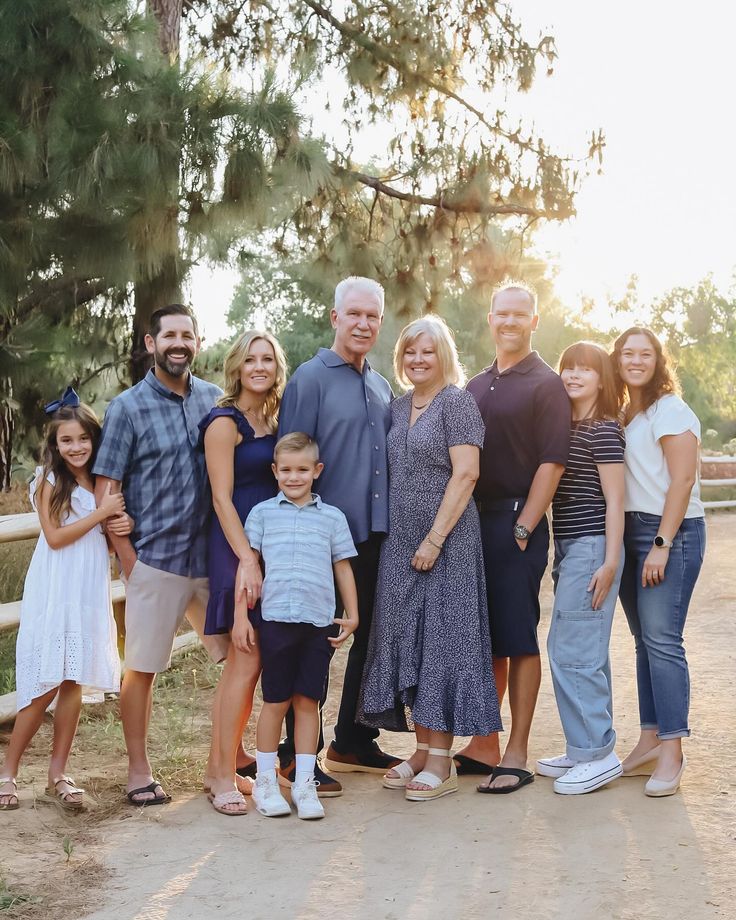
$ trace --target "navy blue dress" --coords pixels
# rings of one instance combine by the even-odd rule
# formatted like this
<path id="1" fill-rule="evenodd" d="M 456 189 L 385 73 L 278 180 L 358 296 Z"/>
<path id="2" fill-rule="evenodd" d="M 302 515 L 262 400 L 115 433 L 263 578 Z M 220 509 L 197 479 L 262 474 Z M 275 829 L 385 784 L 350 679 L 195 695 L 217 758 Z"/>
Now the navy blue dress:
<path id="1" fill-rule="evenodd" d="M 232 501 L 242 523 L 255 505 L 277 495 L 278 487 L 271 468 L 276 435 L 256 437 L 254 431 L 243 414 L 236 407 L 214 407 L 199 424 L 201 445 L 203 445 L 205 431 L 214 419 L 224 417 L 232 419 L 243 439 L 234 449 L 234 476 Z M 210 591 L 204 630 L 207 635 L 227 633 L 232 630 L 234 619 L 234 588 L 238 561 L 225 536 L 217 516 L 212 513 L 208 545 L 208 574 Z M 252 620 L 257 624 L 260 611 L 260 602 L 250 614 Z"/>

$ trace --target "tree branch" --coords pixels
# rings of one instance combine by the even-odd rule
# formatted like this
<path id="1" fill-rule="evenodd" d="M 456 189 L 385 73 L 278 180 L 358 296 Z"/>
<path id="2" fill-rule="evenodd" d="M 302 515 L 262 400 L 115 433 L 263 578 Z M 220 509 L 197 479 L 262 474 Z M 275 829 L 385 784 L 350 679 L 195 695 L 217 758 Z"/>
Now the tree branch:
<path id="1" fill-rule="evenodd" d="M 107 291 L 110 285 L 102 279 L 82 279 L 74 277 L 62 276 L 50 280 L 37 287 L 17 303 L 18 319 L 21 323 L 36 309 L 41 308 L 44 312 L 57 316 L 72 307 L 84 304 L 94 299 Z"/>
<path id="2" fill-rule="evenodd" d="M 552 214 L 527 206 L 505 203 L 493 204 L 489 202 L 473 201 L 464 201 L 460 198 L 445 198 L 444 193 L 431 197 L 408 192 L 404 192 L 389 185 L 376 177 L 352 170 L 336 167 L 336 174 L 352 179 L 389 197 L 415 204 L 424 205 L 460 214 L 471 213 L 495 215 L 511 215 L 526 216 L 534 219 L 553 216 Z"/>

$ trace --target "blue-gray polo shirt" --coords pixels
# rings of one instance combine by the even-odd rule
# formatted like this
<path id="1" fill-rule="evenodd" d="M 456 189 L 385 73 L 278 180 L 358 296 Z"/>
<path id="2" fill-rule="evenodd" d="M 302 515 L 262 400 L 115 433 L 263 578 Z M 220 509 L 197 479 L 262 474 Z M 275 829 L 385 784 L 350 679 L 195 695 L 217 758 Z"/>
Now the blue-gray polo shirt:
<path id="1" fill-rule="evenodd" d="M 488 500 L 526 497 L 538 468 L 542 463 L 554 463 L 566 466 L 568 459 L 571 419 L 570 401 L 559 376 L 533 351 L 519 363 L 501 373 L 496 362 L 468 382 L 467 389 L 477 402 L 486 430 L 480 462 L 480 474 L 474 493 L 477 500 Z"/>
<path id="2" fill-rule="evenodd" d="M 198 423 L 210 410 L 222 391 L 215 385 L 190 375 L 188 392 L 182 397 L 165 387 L 150 369 L 144 379 L 112 400 L 105 415 L 101 441 L 93 468 L 94 474 L 121 481 L 127 511 L 136 523 L 130 540 L 143 564 L 166 572 L 191 577 L 207 577 L 207 526 L 210 510 L 210 497 L 204 455 L 197 447 L 199 434 Z"/>
<path id="3" fill-rule="evenodd" d="M 321 348 L 314 357 L 296 369 L 285 389 L 279 413 L 279 437 L 295 431 L 304 432 L 317 441 L 324 470 L 313 486 L 324 501 L 339 508 L 346 516 L 354 541 L 361 544 L 373 533 L 386 533 L 388 529 L 388 482 L 386 436 L 390 425 L 390 405 L 393 395 L 389 382 L 364 362 L 362 374 L 331 349 Z"/>

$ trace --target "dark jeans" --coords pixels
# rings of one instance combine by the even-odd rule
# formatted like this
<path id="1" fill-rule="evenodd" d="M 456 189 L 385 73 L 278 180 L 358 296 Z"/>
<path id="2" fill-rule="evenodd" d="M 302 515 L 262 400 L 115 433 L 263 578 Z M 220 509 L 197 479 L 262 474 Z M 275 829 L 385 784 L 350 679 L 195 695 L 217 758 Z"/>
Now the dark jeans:
<path id="1" fill-rule="evenodd" d="M 371 534 L 368 540 L 356 545 L 358 555 L 350 560 L 356 583 L 360 624 L 353 635 L 344 676 L 341 701 L 335 731 L 335 749 L 342 753 L 359 752 L 370 747 L 379 734 L 379 730 L 355 722 L 355 718 L 372 621 L 377 582 L 379 557 L 383 534 Z M 286 715 L 286 737 L 279 747 L 279 758 L 282 766 L 294 758 L 294 713 L 291 707 Z M 329 682 L 328 678 L 320 705 L 320 730 L 317 753 L 323 749 L 324 742 L 321 712 L 327 697 Z M 343 605 L 337 591 L 337 617 L 342 615 Z"/>

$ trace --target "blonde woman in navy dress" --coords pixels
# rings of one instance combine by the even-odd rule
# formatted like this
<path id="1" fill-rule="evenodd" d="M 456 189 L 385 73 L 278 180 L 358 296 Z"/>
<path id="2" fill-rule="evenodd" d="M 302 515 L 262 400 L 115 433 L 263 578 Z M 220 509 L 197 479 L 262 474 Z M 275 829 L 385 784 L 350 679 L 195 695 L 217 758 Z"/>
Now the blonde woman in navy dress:
<path id="1" fill-rule="evenodd" d="M 391 404 L 392 425 L 388 435 L 389 479 L 389 533 L 381 549 L 376 605 L 362 690 L 360 720 L 379 728 L 416 732 L 416 749 L 410 758 L 387 772 L 382 783 L 388 788 L 404 790 L 407 800 L 418 801 L 437 798 L 457 791 L 458 783 L 450 752 L 454 736 L 486 735 L 502 728 L 493 674 L 479 518 L 471 495 L 478 476 L 480 448 L 484 439 L 484 427 L 474 398 L 461 388 L 464 378 L 450 330 L 439 317 L 427 316 L 409 324 L 401 333 L 394 352 L 395 377 L 408 392 Z"/>

